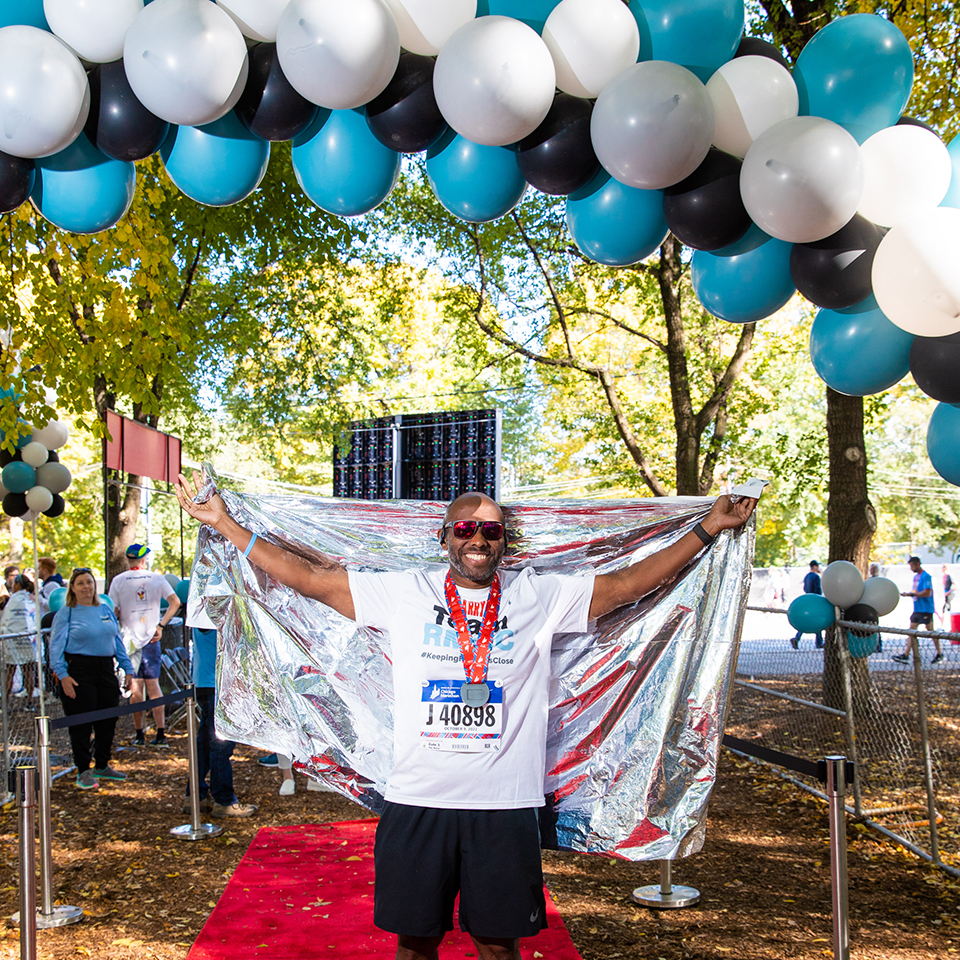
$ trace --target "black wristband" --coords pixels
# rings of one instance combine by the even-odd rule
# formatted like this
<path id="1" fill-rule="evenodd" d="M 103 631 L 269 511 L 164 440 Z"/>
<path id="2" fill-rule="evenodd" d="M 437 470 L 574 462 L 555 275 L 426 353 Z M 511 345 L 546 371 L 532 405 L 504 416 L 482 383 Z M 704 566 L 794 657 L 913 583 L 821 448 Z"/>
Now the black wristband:
<path id="1" fill-rule="evenodd" d="M 709 546 L 713 544 L 716 538 L 709 535 L 699 522 L 694 526 L 693 531 L 705 546 Z"/>

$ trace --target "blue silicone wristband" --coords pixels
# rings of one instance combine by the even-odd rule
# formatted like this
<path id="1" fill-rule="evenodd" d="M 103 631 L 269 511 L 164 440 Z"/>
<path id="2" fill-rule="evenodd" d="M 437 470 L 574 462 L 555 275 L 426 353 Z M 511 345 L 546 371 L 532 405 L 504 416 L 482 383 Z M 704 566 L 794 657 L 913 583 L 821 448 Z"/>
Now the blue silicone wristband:
<path id="1" fill-rule="evenodd" d="M 249 542 L 242 554 L 244 558 L 248 558 L 251 551 L 254 545 L 258 538 L 258 534 L 253 533 Z"/>

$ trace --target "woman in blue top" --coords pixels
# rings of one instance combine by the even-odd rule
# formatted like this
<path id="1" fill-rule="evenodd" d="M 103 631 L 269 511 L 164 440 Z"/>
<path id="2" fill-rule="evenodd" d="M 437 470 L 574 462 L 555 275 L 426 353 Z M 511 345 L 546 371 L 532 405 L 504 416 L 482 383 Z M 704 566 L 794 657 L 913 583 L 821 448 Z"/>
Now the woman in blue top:
<path id="1" fill-rule="evenodd" d="M 51 666 L 60 681 L 60 696 L 65 714 L 69 716 L 117 707 L 121 696 L 114 665 L 115 658 L 126 673 L 126 684 L 129 689 L 133 669 L 120 635 L 119 626 L 112 609 L 100 603 L 94 578 L 89 568 L 76 568 L 70 577 L 64 607 L 58 611 L 53 621 L 51 635 Z M 126 776 L 110 767 L 109 763 L 117 717 L 69 727 L 74 760 L 78 771 L 77 785 L 84 789 L 98 788 L 100 780 L 124 781 Z M 95 751 L 95 769 L 89 768 Z M 91 750 L 91 730 L 96 738 Z"/>

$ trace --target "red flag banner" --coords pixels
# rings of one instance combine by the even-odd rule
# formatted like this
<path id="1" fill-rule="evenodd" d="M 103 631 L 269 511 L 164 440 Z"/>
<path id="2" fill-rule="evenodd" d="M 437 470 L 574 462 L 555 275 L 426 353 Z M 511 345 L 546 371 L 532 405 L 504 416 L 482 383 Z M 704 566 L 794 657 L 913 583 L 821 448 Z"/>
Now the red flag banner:
<path id="1" fill-rule="evenodd" d="M 160 482 L 173 483 L 181 467 L 181 439 L 162 432 L 108 410 L 105 415 L 109 438 L 104 441 L 104 462 L 106 468 L 140 476 L 145 476 Z"/>

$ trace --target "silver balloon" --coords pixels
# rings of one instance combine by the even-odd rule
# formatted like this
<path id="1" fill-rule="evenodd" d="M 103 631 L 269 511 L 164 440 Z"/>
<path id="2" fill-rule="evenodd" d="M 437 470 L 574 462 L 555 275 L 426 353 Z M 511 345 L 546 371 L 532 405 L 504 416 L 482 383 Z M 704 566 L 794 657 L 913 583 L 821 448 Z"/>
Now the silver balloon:
<path id="1" fill-rule="evenodd" d="M 898 586 L 890 579 L 883 577 L 871 577 L 864 581 L 863 592 L 859 602 L 868 605 L 876 610 L 879 616 L 885 616 L 893 612 L 900 602 L 900 594 Z"/>
<path id="2" fill-rule="evenodd" d="M 747 152 L 741 169 L 740 184 L 743 202 L 754 223 L 771 236 L 788 242 L 807 243 L 823 239 L 847 224 L 856 212 L 863 193 L 864 177 L 861 153 L 856 140 L 838 124 L 820 117 L 802 116 L 778 122 L 757 138 Z"/>
<path id="3" fill-rule="evenodd" d="M 0 28 L 0 151 L 21 158 L 45 157 L 61 151 L 74 141 L 86 122 L 90 104 L 90 89 L 83 66 L 75 54 L 53 34 L 32 26 L 14 25 Z"/>
<path id="4" fill-rule="evenodd" d="M 53 494 L 63 493 L 70 485 L 72 478 L 70 470 L 63 464 L 59 462 L 48 462 L 37 468 L 36 475 L 37 484 L 47 488 Z"/>
<path id="5" fill-rule="evenodd" d="M 713 103 L 703 84 L 693 73 L 682 66 L 664 61 L 644 61 L 625 69 L 605 86 L 597 100 L 591 119 L 591 137 L 596 154 L 604 168 L 615 178 L 626 185 L 642 189 L 662 189 L 683 180 L 699 166 L 709 151 L 714 131 L 715 117 Z"/>
<path id="6" fill-rule="evenodd" d="M 836 606 L 843 608 L 848 608 L 860 602 L 864 591 L 864 580 L 857 567 L 852 563 L 843 560 L 830 562 L 821 575 L 821 588 L 826 599 Z"/>

